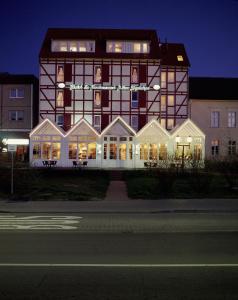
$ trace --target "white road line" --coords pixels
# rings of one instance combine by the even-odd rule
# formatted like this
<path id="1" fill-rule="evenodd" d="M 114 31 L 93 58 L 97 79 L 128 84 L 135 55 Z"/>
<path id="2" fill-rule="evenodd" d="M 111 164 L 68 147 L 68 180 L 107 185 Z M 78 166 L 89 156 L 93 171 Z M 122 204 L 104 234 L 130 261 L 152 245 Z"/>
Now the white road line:
<path id="1" fill-rule="evenodd" d="M 106 268 L 110 267 L 127 268 L 185 268 L 196 267 L 194 268 L 209 267 L 215 268 L 224 267 L 226 268 L 231 267 L 238 267 L 238 263 L 232 264 L 211 264 L 207 263 L 197 264 L 80 264 L 74 263 L 76 264 L 70 263 L 71 264 L 63 263 L 51 263 L 53 264 L 47 263 L 41 263 L 43 264 L 35 263 L 0 263 L 0 267 L 102 267 Z"/>

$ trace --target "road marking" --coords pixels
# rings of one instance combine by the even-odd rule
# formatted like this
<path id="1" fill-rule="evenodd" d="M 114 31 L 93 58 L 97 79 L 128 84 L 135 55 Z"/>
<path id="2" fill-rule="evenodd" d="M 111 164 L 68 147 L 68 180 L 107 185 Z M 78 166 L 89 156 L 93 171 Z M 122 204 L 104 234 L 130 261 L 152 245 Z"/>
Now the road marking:
<path id="1" fill-rule="evenodd" d="M 17 217 L 14 215 L 0 215 L 0 230 L 56 230 L 72 230 L 76 229 L 79 222 L 82 217 L 76 216 L 62 216 L 52 215 L 42 216 L 44 215 L 35 216 Z"/>
<path id="2" fill-rule="evenodd" d="M 193 267 L 197 268 L 202 267 L 211 267 L 215 268 L 224 267 L 238 267 L 238 263 L 232 264 L 211 264 L 207 263 L 199 264 L 76 264 L 78 263 L 73 264 L 61 263 L 41 263 L 43 264 L 35 263 L 0 263 L 0 267 L 102 267 L 106 268 L 108 267 L 129 268 L 180 268 Z"/>

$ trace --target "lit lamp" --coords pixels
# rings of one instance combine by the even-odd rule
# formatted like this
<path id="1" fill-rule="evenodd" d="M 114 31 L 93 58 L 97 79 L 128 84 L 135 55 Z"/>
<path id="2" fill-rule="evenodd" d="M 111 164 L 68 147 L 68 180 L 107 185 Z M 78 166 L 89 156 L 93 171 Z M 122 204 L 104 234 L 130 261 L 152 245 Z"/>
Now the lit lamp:
<path id="1" fill-rule="evenodd" d="M 177 135 L 175 139 L 177 144 L 178 143 L 181 141 L 181 138 L 178 136 Z"/>
<path id="2" fill-rule="evenodd" d="M 190 143 L 192 142 L 192 137 L 190 136 L 187 137 L 187 142 Z"/>

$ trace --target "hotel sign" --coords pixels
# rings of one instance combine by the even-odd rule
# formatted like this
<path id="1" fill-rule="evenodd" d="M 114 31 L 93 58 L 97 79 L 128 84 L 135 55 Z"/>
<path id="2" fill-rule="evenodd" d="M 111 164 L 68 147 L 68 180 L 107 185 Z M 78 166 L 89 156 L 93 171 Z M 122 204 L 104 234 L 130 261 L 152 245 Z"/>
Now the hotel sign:
<path id="1" fill-rule="evenodd" d="M 144 84 L 136 85 L 135 84 L 128 86 L 130 85 L 112 85 L 112 86 L 97 84 L 70 84 L 67 86 L 63 83 L 59 83 L 58 86 L 60 88 L 64 88 L 66 87 L 70 89 L 71 90 L 105 90 L 126 91 L 142 91 L 157 90 L 157 92 L 160 88 L 160 86 L 159 85 L 155 85 L 151 87 Z"/>

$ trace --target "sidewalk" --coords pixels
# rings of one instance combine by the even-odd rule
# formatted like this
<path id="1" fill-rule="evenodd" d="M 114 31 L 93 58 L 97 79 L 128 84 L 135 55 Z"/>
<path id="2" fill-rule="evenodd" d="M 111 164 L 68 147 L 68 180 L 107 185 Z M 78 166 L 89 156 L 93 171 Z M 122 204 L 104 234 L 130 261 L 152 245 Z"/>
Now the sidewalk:
<path id="1" fill-rule="evenodd" d="M 230 212 L 238 212 L 238 199 L 178 199 L 152 200 L 131 200 L 99 201 L 39 201 L 13 202 L 5 200 L 0 200 L 0 213 L 44 213 L 150 213 L 189 212 Z"/>

